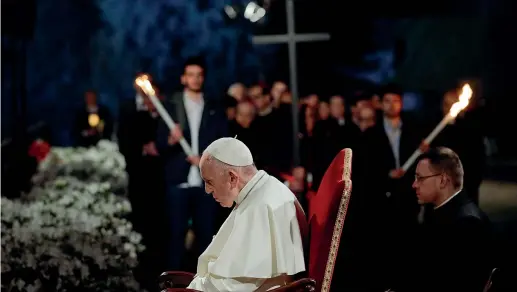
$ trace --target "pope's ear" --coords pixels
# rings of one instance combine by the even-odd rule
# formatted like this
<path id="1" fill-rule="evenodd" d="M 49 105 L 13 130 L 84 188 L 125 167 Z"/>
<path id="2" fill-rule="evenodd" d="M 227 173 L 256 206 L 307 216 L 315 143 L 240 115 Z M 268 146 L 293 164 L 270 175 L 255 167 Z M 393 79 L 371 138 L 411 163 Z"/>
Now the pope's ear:
<path id="1" fill-rule="evenodd" d="M 228 172 L 228 173 L 230 180 L 231 183 L 237 183 L 238 176 L 236 172 L 235 171 L 230 169 Z"/>

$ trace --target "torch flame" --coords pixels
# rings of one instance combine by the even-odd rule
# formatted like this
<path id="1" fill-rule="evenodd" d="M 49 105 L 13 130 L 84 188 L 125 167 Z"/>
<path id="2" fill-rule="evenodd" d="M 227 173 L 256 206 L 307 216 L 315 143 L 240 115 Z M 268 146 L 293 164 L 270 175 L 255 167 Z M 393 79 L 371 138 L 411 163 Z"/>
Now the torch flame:
<path id="1" fill-rule="evenodd" d="M 142 75 L 138 77 L 137 77 L 135 81 L 136 85 L 140 87 L 144 92 L 147 95 L 155 95 L 155 91 L 152 86 L 147 75 Z"/>
<path id="2" fill-rule="evenodd" d="M 462 91 L 460 95 L 459 96 L 459 101 L 454 103 L 451 108 L 449 112 L 449 114 L 452 118 L 456 118 L 456 117 L 459 113 L 467 107 L 472 96 L 473 92 L 469 84 L 465 84 L 462 89 Z"/>

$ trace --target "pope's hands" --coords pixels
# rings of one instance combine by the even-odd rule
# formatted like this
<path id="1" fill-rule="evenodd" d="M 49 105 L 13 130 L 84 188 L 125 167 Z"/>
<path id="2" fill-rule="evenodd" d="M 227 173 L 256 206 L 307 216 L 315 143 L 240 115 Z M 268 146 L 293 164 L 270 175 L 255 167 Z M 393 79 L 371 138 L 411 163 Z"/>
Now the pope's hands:
<path id="1" fill-rule="evenodd" d="M 400 178 L 404 176 L 405 172 L 402 168 L 397 168 L 399 169 L 394 169 L 389 172 L 389 176 L 392 178 L 396 179 Z"/>
<path id="2" fill-rule="evenodd" d="M 183 136 L 182 131 L 179 125 L 177 124 L 176 123 L 174 128 L 170 131 L 168 139 L 168 144 L 172 146 L 179 142 L 179 141 Z"/>

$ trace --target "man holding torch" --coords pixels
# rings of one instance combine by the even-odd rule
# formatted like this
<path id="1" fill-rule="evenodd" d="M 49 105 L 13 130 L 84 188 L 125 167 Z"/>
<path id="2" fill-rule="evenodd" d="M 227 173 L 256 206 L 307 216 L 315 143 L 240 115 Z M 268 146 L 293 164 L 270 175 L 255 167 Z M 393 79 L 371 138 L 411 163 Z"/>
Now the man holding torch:
<path id="1" fill-rule="evenodd" d="M 218 107 L 215 99 L 206 95 L 202 89 L 204 80 L 205 66 L 200 58 L 190 58 L 185 64 L 181 82 L 184 87 L 183 91 L 175 93 L 171 98 L 165 101 L 160 114 L 162 118 L 159 123 L 157 134 L 157 147 L 164 160 L 165 166 L 166 198 L 166 214 L 168 218 L 170 241 L 168 245 L 168 270 L 182 270 L 181 264 L 185 251 L 185 238 L 189 220 L 192 219 L 196 242 L 196 258 L 209 245 L 215 232 L 215 224 L 211 218 L 215 218 L 217 210 L 217 203 L 205 193 L 202 180 L 199 171 L 199 163 L 200 155 L 209 144 L 218 139 L 227 135 L 227 123 L 223 108 Z M 162 112 L 165 107 L 166 113 Z"/>
<path id="2" fill-rule="evenodd" d="M 373 271 L 382 281 L 381 285 L 385 285 L 389 287 L 398 272 L 393 268 L 393 263 L 401 260 L 396 258 L 406 249 L 412 240 L 417 228 L 419 207 L 411 187 L 412 177 L 405 175 L 402 165 L 422 141 L 422 134 L 418 130 L 418 126 L 415 120 L 402 114 L 402 90 L 394 85 L 387 85 L 381 91 L 382 115 L 376 125 L 370 128 L 364 132 L 363 163 L 366 167 L 365 172 L 365 189 L 364 194 L 370 196 L 364 200 L 368 202 L 369 215 L 367 219 L 371 225 L 370 240 L 373 246 L 363 247 L 376 252 L 371 255 L 381 270 Z"/>

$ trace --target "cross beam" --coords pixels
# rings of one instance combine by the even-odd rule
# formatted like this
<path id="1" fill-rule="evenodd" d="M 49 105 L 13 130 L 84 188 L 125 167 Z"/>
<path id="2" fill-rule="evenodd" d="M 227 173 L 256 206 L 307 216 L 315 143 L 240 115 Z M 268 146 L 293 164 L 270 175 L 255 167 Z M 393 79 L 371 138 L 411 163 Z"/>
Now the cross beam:
<path id="1" fill-rule="evenodd" d="M 252 39 L 253 44 L 257 45 L 272 44 L 280 44 L 287 43 L 289 54 L 290 86 L 292 97 L 292 115 L 293 137 L 293 161 L 295 165 L 299 165 L 300 160 L 299 143 L 298 133 L 299 131 L 298 106 L 299 102 L 298 85 L 296 55 L 296 43 L 308 42 L 325 41 L 330 40 L 330 35 L 325 33 L 300 34 L 296 34 L 295 29 L 295 23 L 294 0 L 286 0 L 287 32 L 285 35 L 276 35 L 254 36 Z"/>
<path id="2" fill-rule="evenodd" d="M 313 33 L 309 34 L 296 34 L 292 36 L 288 34 L 284 35 L 271 35 L 253 36 L 252 40 L 253 44 L 259 45 L 264 44 L 272 44 L 289 43 L 293 41 L 296 45 L 296 43 L 309 42 L 322 41 L 326 41 L 330 40 L 330 35 L 325 33 Z"/>

